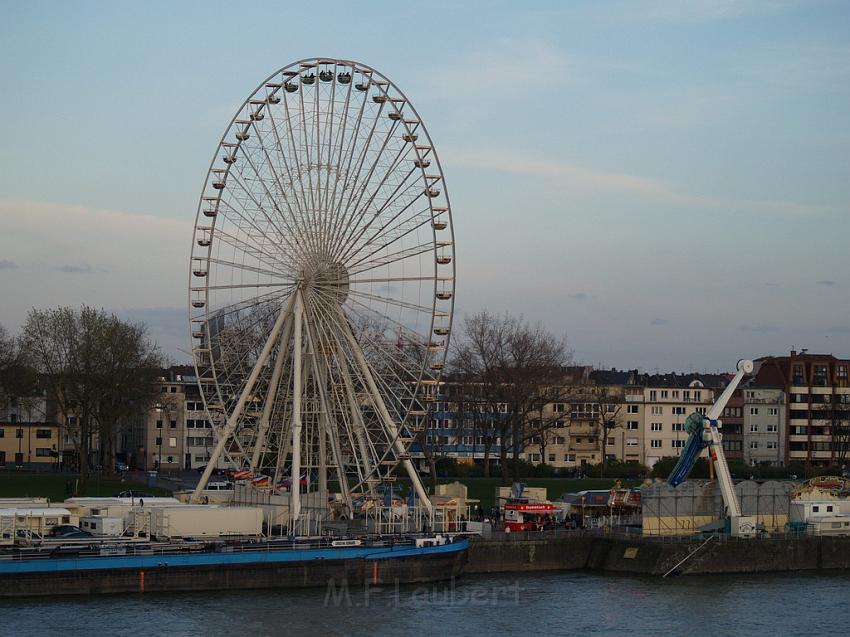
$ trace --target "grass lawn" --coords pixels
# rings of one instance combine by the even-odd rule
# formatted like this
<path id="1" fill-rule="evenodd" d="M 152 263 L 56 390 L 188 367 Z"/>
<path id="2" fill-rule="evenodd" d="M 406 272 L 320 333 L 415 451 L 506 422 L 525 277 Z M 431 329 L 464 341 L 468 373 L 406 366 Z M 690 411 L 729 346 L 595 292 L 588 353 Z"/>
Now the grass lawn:
<path id="1" fill-rule="evenodd" d="M 0 473 L 0 498 L 25 497 L 46 497 L 55 502 L 62 501 L 69 497 L 66 491 L 66 483 L 77 478 L 69 474 L 43 474 L 5 471 Z M 161 495 L 170 495 L 169 491 L 158 488 L 149 489 L 144 484 L 130 480 L 123 480 L 119 477 L 99 477 L 91 476 L 87 487 L 81 495 L 86 496 L 116 496 L 119 492 L 132 489 L 142 491 L 156 496 Z"/>

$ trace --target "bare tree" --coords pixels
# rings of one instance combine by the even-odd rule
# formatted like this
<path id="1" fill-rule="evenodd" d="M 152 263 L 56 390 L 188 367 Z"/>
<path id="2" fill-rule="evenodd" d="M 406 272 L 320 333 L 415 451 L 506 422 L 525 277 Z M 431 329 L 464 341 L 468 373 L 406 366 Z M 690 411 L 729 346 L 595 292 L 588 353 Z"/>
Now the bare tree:
<path id="1" fill-rule="evenodd" d="M 850 449 L 850 395 L 844 394 L 833 394 L 829 396 L 828 417 L 830 425 L 830 432 L 834 462 L 842 466 L 846 464 L 848 453 Z"/>
<path id="2" fill-rule="evenodd" d="M 143 327 L 130 325 L 103 311 L 84 306 L 77 310 L 66 307 L 47 310 L 31 310 L 22 332 L 22 349 L 27 358 L 44 377 L 48 389 L 63 415 L 73 414 L 79 424 L 70 431 L 78 457 L 81 489 L 85 486 L 90 471 L 92 441 L 99 434 L 103 443 L 111 445 L 114 425 L 131 405 L 135 408 L 143 408 L 142 402 L 150 385 L 149 369 L 158 358 L 156 350 L 147 338 Z"/>
<path id="3" fill-rule="evenodd" d="M 558 418 L 543 418 L 545 405 L 562 401 L 568 393 L 564 368 L 572 358 L 564 339 L 552 335 L 540 324 L 530 324 L 520 317 L 516 318 L 509 315 L 493 315 L 485 310 L 464 319 L 453 357 L 453 368 L 481 385 L 482 397 L 494 419 L 494 425 L 498 433 L 500 461 L 503 482 L 509 482 L 508 453 L 513 457 L 516 477 L 516 461 L 527 443 L 533 438 L 552 427 Z"/>

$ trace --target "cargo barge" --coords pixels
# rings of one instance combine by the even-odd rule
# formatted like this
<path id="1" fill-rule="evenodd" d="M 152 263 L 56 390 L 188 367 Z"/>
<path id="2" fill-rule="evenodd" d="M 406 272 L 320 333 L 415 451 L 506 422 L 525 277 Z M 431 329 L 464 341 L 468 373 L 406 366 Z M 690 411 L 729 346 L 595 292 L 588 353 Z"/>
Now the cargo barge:
<path id="1" fill-rule="evenodd" d="M 0 553 L 0 597 L 219 590 L 231 589 L 324 587 L 330 585 L 375 586 L 439 581 L 459 576 L 467 559 L 469 544 L 468 538 L 434 537 L 402 537 L 344 540 L 286 540 L 262 542 L 191 542 L 176 544 L 154 544 L 63 546 L 47 551 L 17 550 Z"/>

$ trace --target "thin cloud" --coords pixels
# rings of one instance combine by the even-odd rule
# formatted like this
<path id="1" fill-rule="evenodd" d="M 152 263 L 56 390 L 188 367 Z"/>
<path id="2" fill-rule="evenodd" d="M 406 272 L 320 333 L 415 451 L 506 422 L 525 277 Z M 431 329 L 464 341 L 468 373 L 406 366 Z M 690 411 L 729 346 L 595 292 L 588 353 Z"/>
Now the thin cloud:
<path id="1" fill-rule="evenodd" d="M 83 265 L 64 265 L 55 267 L 52 269 L 59 272 L 68 273 L 81 273 L 86 274 L 95 272 L 94 270 L 88 263 Z"/>
<path id="2" fill-rule="evenodd" d="M 833 287 L 838 285 L 836 281 L 830 280 L 820 280 L 816 282 L 816 284 L 817 285 L 828 287 Z"/>
<path id="3" fill-rule="evenodd" d="M 653 326 L 663 326 L 668 324 L 670 322 L 666 319 L 660 318 L 656 318 L 651 321 L 650 325 Z"/>
<path id="4" fill-rule="evenodd" d="M 827 333 L 834 333 L 841 334 L 850 333 L 850 326 L 834 326 L 823 330 Z"/>
<path id="5" fill-rule="evenodd" d="M 637 3 L 626 0 L 613 8 L 608 8 L 609 14 L 625 19 L 646 21 L 689 22 L 693 23 L 710 22 L 757 16 L 775 15 L 800 4 L 800 0 L 651 0 Z"/>
<path id="6" fill-rule="evenodd" d="M 588 294 L 583 292 L 579 292 L 577 293 L 568 294 L 568 297 L 572 299 L 579 300 L 589 300 L 592 296 Z"/>
<path id="7" fill-rule="evenodd" d="M 760 324 L 756 325 L 743 325 L 739 327 L 739 331 L 754 333 L 770 333 L 778 331 L 779 328 L 777 326 L 768 324 Z"/>
<path id="8" fill-rule="evenodd" d="M 486 47 L 469 50 L 453 58 L 451 65 L 441 65 L 438 73 L 429 73 L 423 80 L 428 89 L 424 92 L 432 96 L 451 97 L 454 101 L 458 96 L 458 87 L 462 87 L 462 97 L 467 100 L 480 96 L 490 97 L 496 92 L 504 98 L 527 99 L 523 88 L 546 86 L 553 76 L 563 78 L 571 76 L 571 65 L 566 55 L 560 49 L 544 39 L 536 38 L 502 38 L 489 43 Z M 507 93 L 504 89 L 509 79 L 511 88 Z"/>
<path id="9" fill-rule="evenodd" d="M 19 268 L 18 264 L 13 261 L 3 259 L 5 260 L 0 260 L 0 270 L 15 270 Z"/>
<path id="10" fill-rule="evenodd" d="M 575 164 L 525 156 L 514 151 L 500 150 L 466 150 L 458 148 L 448 148 L 444 155 L 447 163 L 497 172 L 552 179 L 556 188 L 573 192 L 577 190 L 606 193 L 616 191 L 637 195 L 656 202 L 661 202 L 674 206 L 690 206 L 714 209 L 734 213 L 753 213 L 788 216 L 823 216 L 831 213 L 832 209 L 827 207 L 780 200 L 740 200 L 691 194 L 680 191 L 673 185 L 665 181 L 647 177 L 589 169 Z"/>

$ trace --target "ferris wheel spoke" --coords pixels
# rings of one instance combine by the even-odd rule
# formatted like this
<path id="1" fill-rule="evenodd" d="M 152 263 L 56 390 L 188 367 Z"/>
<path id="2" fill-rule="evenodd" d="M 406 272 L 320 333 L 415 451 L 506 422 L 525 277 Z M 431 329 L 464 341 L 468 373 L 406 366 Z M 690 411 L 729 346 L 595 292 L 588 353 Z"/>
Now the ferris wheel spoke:
<path id="1" fill-rule="evenodd" d="M 290 283 L 295 284 L 291 274 L 267 269 L 243 263 L 236 262 L 215 258 L 210 258 L 209 263 L 216 265 L 223 266 L 231 268 L 255 273 L 277 278 L 286 278 L 290 280 Z"/>
<path id="2" fill-rule="evenodd" d="M 389 413 L 385 398 L 389 399 L 391 406 L 396 406 L 403 402 L 386 382 L 382 380 L 380 375 L 375 377 L 369 369 L 369 365 L 356 343 L 356 339 L 350 340 L 349 335 L 353 336 L 346 319 L 340 315 L 337 319 L 338 321 L 339 332 L 347 343 L 347 351 L 350 355 L 349 361 L 357 372 L 358 377 L 376 409 L 380 411 L 382 406 L 388 416 Z M 379 423 L 388 441 L 397 437 L 397 431 L 392 424 L 392 417 L 379 419 Z M 383 391 L 379 388 L 378 383 L 383 387 Z"/>
<path id="3" fill-rule="evenodd" d="M 229 220 L 231 224 L 247 236 L 253 238 L 251 234 L 245 230 L 237 219 L 231 218 L 231 214 L 243 222 L 249 227 L 253 229 L 272 245 L 276 246 L 290 261 L 294 260 L 296 255 L 290 254 L 280 248 L 279 241 L 273 239 L 266 233 L 264 229 L 260 228 L 252 217 L 247 216 L 247 211 L 238 209 L 231 204 L 229 200 L 222 199 L 219 203 L 224 205 L 224 211 L 222 216 Z M 258 249 L 265 252 L 264 244 L 256 244 Z M 215 233 L 219 231 L 220 226 L 216 226 L 213 233 L 213 238 L 215 237 Z M 231 244 L 234 248 L 239 249 L 239 246 Z M 272 257 L 275 255 L 268 255 Z"/>
<path id="4" fill-rule="evenodd" d="M 349 182 L 353 174 L 351 168 L 354 160 L 357 143 L 360 138 L 361 124 L 363 123 L 368 91 L 365 91 L 355 118 L 355 123 L 353 131 L 345 147 L 340 144 L 340 152 L 338 161 L 341 166 L 343 153 L 347 160 L 343 171 L 344 179 L 341 193 L 337 196 L 337 183 L 334 190 L 334 205 L 332 209 L 334 220 L 331 242 L 335 240 L 346 219 L 346 215 L 342 213 L 342 207 L 345 191 L 351 189 L 355 186 Z M 363 152 L 370 142 L 378 121 L 381 108 L 375 117 L 369 130 Z M 346 124 L 348 121 L 348 110 L 346 110 Z"/>
<path id="5" fill-rule="evenodd" d="M 391 176 L 395 176 L 395 170 L 399 163 L 410 152 L 410 145 L 405 143 L 399 147 L 395 157 L 389 166 L 384 169 L 382 177 L 364 204 L 363 199 L 374 171 L 377 166 L 377 161 L 373 165 L 361 190 L 357 200 L 353 205 L 352 217 L 355 224 L 352 228 L 356 228 L 358 223 L 362 221 L 376 197 Z M 414 166 L 408 173 L 404 174 L 396 189 L 400 187 L 409 177 L 415 173 L 416 169 Z M 390 131 L 384 141 L 383 151 L 390 139 L 390 136 L 395 129 L 395 125 Z M 345 237 L 341 237 L 345 245 Z M 358 209 L 360 212 L 359 216 L 357 213 Z M 348 206 L 346 210 L 352 206 Z"/>
<path id="6" fill-rule="evenodd" d="M 348 197 L 341 197 L 334 212 L 342 219 L 347 219 L 343 230 L 345 234 L 349 225 L 356 218 L 356 211 L 350 211 L 356 191 L 365 188 L 376 164 L 372 163 L 366 175 L 366 179 L 362 185 L 358 186 L 361 181 L 361 174 L 378 125 L 381 120 L 384 104 L 379 104 L 367 137 L 361 148 L 355 163 L 356 167 L 354 171 L 347 173 L 347 184 L 349 192 Z M 385 138 L 381 147 L 382 151 L 389 136 L 395 128 L 394 124 Z M 380 151 L 375 156 L 375 163 L 380 158 Z M 353 183 L 349 183 L 348 178 L 353 174 Z"/>
<path id="7" fill-rule="evenodd" d="M 311 244 L 314 250 L 317 248 L 309 228 L 309 223 L 307 210 L 309 209 L 309 198 L 304 186 L 303 179 L 299 173 L 294 177 L 290 177 L 294 189 L 296 182 L 300 188 L 302 205 L 301 210 L 305 224 L 302 231 L 306 240 Z M 289 148 L 292 153 L 292 165 L 297 171 L 301 165 L 309 166 L 309 156 L 306 157 L 306 162 L 302 162 L 298 149 L 299 144 L 295 140 L 293 127 L 291 125 L 287 127 L 289 141 Z M 290 112 L 289 101 L 287 97 L 283 101 L 287 122 L 293 122 L 293 116 Z M 295 116 L 298 120 L 303 120 L 303 102 L 302 90 L 298 91 L 299 95 L 298 100 L 301 106 Z M 297 116 L 302 114 L 302 118 Z"/>
<path id="8" fill-rule="evenodd" d="M 268 224 L 274 229 L 277 234 L 278 241 L 282 241 L 288 243 L 287 236 L 283 229 L 276 224 L 275 220 L 263 206 L 258 198 L 247 186 L 240 177 L 233 177 L 236 183 L 249 198 L 263 216 Z M 266 194 L 279 216 L 283 217 L 282 213 L 273 200 L 264 185 Z M 301 256 L 296 254 L 295 256 Z"/>
<path id="9" fill-rule="evenodd" d="M 396 120 L 390 127 L 385 136 L 379 150 L 375 155 L 375 159 L 370 166 L 360 188 L 356 189 L 352 188 L 352 192 L 344 209 L 342 215 L 347 217 L 350 216 L 355 225 L 351 226 L 349 224 L 343 232 L 348 234 L 348 228 L 352 227 L 356 229 L 357 225 L 363 218 L 368 205 L 361 207 L 361 203 L 375 172 L 378 167 L 381 156 L 386 151 L 387 145 L 395 132 L 398 125 Z M 392 170 L 386 170 L 376 188 L 375 192 L 379 191 L 382 186 L 390 175 L 392 174 Z M 355 190 L 359 190 L 356 201 L 354 198 Z M 344 238 L 343 245 L 349 243 Z"/>
<path id="10" fill-rule="evenodd" d="M 256 283 L 244 283 L 228 285 L 209 285 L 202 288 L 192 288 L 194 289 L 217 290 L 251 289 L 273 287 L 293 287 L 293 282 L 277 283 L 269 283 L 258 282 Z"/>
<path id="11" fill-rule="evenodd" d="M 294 252 L 298 252 L 289 239 L 290 234 L 295 233 L 296 228 L 289 223 L 289 219 L 295 220 L 294 212 L 276 171 L 264 143 L 264 138 L 258 126 L 254 126 L 259 147 L 265 159 L 265 164 L 273 174 L 272 182 L 279 192 L 280 197 L 286 205 L 289 212 L 288 216 L 278 207 L 276 198 L 269 189 L 258 168 L 252 159 L 249 153 L 245 153 L 245 160 L 253 171 L 257 181 L 262 184 L 266 199 L 271 206 L 278 214 L 287 227 L 287 232 L 283 232 L 275 226 L 279 231 L 279 239 L 285 243 Z M 266 211 L 260 205 L 260 210 Z"/>
<path id="12" fill-rule="evenodd" d="M 417 201 L 413 199 L 406 207 L 398 211 L 392 220 L 387 221 L 359 248 L 351 252 L 349 260 L 357 256 L 365 249 L 373 248 L 378 242 L 383 241 L 373 252 L 389 247 L 401 239 L 433 222 L 430 206 L 412 212 L 411 216 L 399 221 L 399 217 Z M 434 247 L 433 232 L 429 229 L 427 236 L 431 242 L 432 248 Z M 392 230 L 396 232 L 391 234 Z"/>
<path id="13" fill-rule="evenodd" d="M 291 161 L 283 146 L 278 129 L 278 124 L 273 115 L 273 109 L 269 109 L 269 116 L 270 128 L 274 135 L 275 143 L 275 149 L 282 162 L 292 189 L 291 195 L 298 211 L 298 218 L 296 218 L 295 212 L 290 205 L 290 215 L 294 224 L 299 227 L 299 232 L 305 235 L 305 229 L 303 226 L 303 222 L 306 215 L 305 211 L 306 201 L 302 184 L 301 193 L 302 197 L 299 199 L 297 191 L 295 188 L 295 180 L 292 174 Z M 283 101 L 287 116 L 287 121 L 289 121 L 288 102 L 285 96 Z M 294 139 L 292 135 L 291 127 L 287 127 L 290 133 L 290 144 L 294 147 Z M 275 165 L 266 151 L 268 163 L 270 167 Z M 296 157 L 293 162 L 298 162 Z"/>
<path id="14" fill-rule="evenodd" d="M 358 297 L 375 301 L 381 304 L 385 304 L 413 310 L 426 314 L 430 317 L 434 307 L 429 307 L 385 296 L 353 290 L 349 290 L 349 294 Z M 364 304 L 364 307 L 370 307 Z"/>
<path id="15" fill-rule="evenodd" d="M 216 308 L 214 312 L 206 312 L 196 316 L 196 320 L 208 320 L 213 317 L 217 318 L 226 316 L 234 312 L 239 312 L 255 306 L 281 299 L 288 293 L 284 290 L 275 290 L 275 291 L 263 293 L 263 294 L 222 306 Z"/>
<path id="16" fill-rule="evenodd" d="M 414 206 L 418 199 L 425 195 L 425 190 L 419 183 L 414 181 L 403 191 L 395 191 L 391 196 L 372 216 L 356 235 L 351 237 L 346 243 L 341 259 L 347 259 L 358 250 L 368 246 L 378 235 L 392 224 L 396 223 L 399 217 L 408 209 Z M 389 212 L 390 216 L 377 229 L 369 239 L 361 241 L 362 238 L 371 227 L 375 220 L 381 218 L 384 212 Z M 415 188 L 415 195 L 398 210 L 392 212 L 392 208 L 401 196 Z M 408 175 L 413 175 L 415 171 L 411 171 Z M 430 212 L 430 205 L 428 211 Z"/>
<path id="17" fill-rule="evenodd" d="M 230 246 L 236 250 L 246 254 L 260 261 L 268 260 L 280 267 L 282 271 L 290 269 L 291 258 L 289 262 L 281 260 L 281 255 L 271 253 L 265 250 L 265 246 L 261 244 L 250 243 L 239 238 L 219 228 L 215 228 L 214 237 L 218 240 Z M 250 233 L 245 236 L 250 237 Z"/>
<path id="18" fill-rule="evenodd" d="M 385 244 L 365 255 L 359 260 L 349 264 L 347 267 L 349 276 L 356 275 L 380 267 L 389 265 L 401 261 L 425 254 L 434 252 L 434 245 L 432 240 L 428 242 L 409 247 L 399 251 L 383 255 L 376 256 L 382 250 L 386 249 L 390 244 Z"/>

